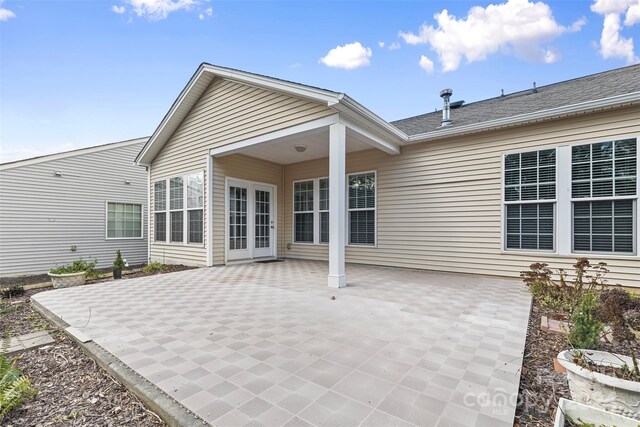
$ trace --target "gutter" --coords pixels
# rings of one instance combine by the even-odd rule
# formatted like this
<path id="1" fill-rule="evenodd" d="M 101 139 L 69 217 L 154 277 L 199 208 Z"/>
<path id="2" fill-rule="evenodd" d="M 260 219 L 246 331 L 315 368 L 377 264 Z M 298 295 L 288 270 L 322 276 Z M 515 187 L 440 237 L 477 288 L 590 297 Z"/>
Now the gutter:
<path id="1" fill-rule="evenodd" d="M 338 102 L 350 110 L 372 122 L 382 128 L 401 142 L 408 142 L 408 136 L 403 132 L 391 124 L 375 114 L 347 95 L 343 93 L 338 96 Z"/>
<path id="2" fill-rule="evenodd" d="M 455 127 L 451 127 L 409 136 L 406 140 L 407 143 L 415 143 L 428 141 L 472 133 L 476 133 L 499 128 L 559 117 L 573 115 L 591 110 L 599 110 L 622 105 L 631 105 L 640 103 L 640 92 L 632 92 L 632 93 L 574 104 L 555 108 L 498 119 L 477 123 Z"/>

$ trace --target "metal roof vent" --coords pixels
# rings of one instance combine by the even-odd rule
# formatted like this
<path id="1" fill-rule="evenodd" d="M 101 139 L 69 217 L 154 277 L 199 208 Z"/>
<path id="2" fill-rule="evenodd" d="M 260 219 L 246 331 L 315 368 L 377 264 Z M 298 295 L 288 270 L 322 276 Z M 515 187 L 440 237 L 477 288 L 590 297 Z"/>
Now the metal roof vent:
<path id="1" fill-rule="evenodd" d="M 452 94 L 452 89 L 444 89 L 440 91 L 440 97 L 442 97 L 444 102 L 443 109 L 443 114 L 441 126 L 444 127 L 451 125 L 450 110 L 450 98 Z"/>

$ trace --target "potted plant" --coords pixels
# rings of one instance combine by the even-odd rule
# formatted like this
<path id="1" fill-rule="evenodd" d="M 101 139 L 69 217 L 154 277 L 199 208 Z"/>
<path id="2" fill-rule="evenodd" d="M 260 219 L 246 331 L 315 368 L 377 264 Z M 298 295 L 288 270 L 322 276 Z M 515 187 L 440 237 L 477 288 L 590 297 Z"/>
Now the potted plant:
<path id="1" fill-rule="evenodd" d="M 51 279 L 54 288 L 61 288 L 86 284 L 86 277 L 92 277 L 96 275 L 95 268 L 97 261 L 95 258 L 92 262 L 88 262 L 82 259 L 76 259 L 72 263 L 52 268 L 48 273 L 48 275 Z"/>
<path id="2" fill-rule="evenodd" d="M 554 425 L 554 427 L 577 426 L 605 426 L 628 427 L 638 427 L 638 421 L 631 418 L 616 414 L 566 399 L 560 398 L 558 404 Z"/>
<path id="3" fill-rule="evenodd" d="M 121 279 L 122 275 L 122 271 L 126 266 L 126 261 L 122 258 L 120 250 L 116 250 L 116 257 L 113 263 L 113 278 L 117 280 L 117 279 Z"/>
<path id="4" fill-rule="evenodd" d="M 639 326 L 640 301 L 622 289 L 611 289 L 600 292 L 596 301 L 592 294 L 587 294 L 572 317 L 573 325 L 568 337 L 571 343 L 582 350 L 571 349 L 561 352 L 558 356 L 558 361 L 567 371 L 567 377 L 572 399 L 610 412 L 640 420 L 640 369 L 632 346 L 628 347 L 632 357 L 597 350 L 600 344 L 600 336 L 604 328 L 604 321 L 609 325 L 613 339 L 619 342 L 631 342 L 636 340 L 636 331 Z"/>

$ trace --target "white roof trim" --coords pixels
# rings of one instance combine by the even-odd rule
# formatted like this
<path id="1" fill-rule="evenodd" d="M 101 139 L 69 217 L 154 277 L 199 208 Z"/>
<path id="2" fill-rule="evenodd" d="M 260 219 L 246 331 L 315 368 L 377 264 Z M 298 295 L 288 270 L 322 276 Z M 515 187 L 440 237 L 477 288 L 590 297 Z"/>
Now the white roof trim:
<path id="1" fill-rule="evenodd" d="M 640 102 L 640 92 L 634 92 L 627 94 L 619 95 L 612 97 L 595 100 L 544 110 L 477 123 L 455 127 L 449 127 L 420 134 L 413 135 L 408 137 L 408 143 L 416 143 L 485 131 L 537 121 L 572 115 L 593 110 L 597 110 L 629 104 L 635 104 Z"/>
<path id="2" fill-rule="evenodd" d="M 142 138 L 128 140 L 83 148 L 76 149 L 69 151 L 39 156 L 37 157 L 9 162 L 0 164 L 0 170 L 5 170 L 55 160 L 63 159 L 81 155 L 89 154 L 122 147 L 138 144 L 147 141 L 149 137 L 144 137 Z"/>

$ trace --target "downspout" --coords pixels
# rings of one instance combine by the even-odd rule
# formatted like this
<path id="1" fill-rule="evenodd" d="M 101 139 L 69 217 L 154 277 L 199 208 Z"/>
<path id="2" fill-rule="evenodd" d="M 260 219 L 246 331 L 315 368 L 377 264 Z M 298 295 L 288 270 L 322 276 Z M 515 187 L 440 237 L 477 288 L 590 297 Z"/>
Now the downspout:
<path id="1" fill-rule="evenodd" d="M 286 166 L 283 164 L 281 167 L 281 190 L 280 194 L 281 206 L 280 212 L 281 212 L 282 223 L 278 225 L 277 229 L 278 233 L 282 233 L 282 242 L 278 242 L 278 247 L 281 249 L 282 259 L 286 259 L 286 243 L 284 242 L 285 218 L 285 170 Z M 279 237 L 276 238 L 280 241 Z M 278 258 L 278 256 L 275 257 Z"/>

